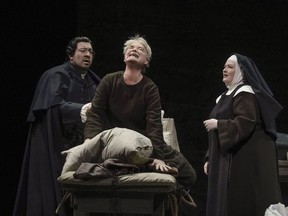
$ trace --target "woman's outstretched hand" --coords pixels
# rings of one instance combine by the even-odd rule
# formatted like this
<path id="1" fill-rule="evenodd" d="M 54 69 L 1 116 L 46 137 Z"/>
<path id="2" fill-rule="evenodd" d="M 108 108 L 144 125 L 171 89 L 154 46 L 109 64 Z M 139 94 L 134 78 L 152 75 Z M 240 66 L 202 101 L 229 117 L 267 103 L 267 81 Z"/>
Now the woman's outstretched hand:
<path id="1" fill-rule="evenodd" d="M 176 167 L 172 167 L 168 165 L 163 161 L 158 159 L 154 159 L 152 163 L 150 165 L 149 163 L 149 168 L 152 169 L 157 172 L 173 174 L 178 174 L 178 169 Z"/>

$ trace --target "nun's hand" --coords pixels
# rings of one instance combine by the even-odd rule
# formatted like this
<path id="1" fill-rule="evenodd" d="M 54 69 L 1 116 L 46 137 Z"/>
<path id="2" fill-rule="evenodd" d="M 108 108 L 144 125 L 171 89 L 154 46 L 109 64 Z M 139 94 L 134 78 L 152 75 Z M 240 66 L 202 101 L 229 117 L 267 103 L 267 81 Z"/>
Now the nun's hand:
<path id="1" fill-rule="evenodd" d="M 204 172 L 207 176 L 208 174 L 209 162 L 207 162 L 209 161 L 205 162 L 203 169 L 204 169 Z"/>
<path id="2" fill-rule="evenodd" d="M 206 120 L 203 122 L 203 123 L 207 131 L 214 130 L 212 129 L 217 129 L 217 125 L 218 121 L 217 119 L 212 119 L 214 118 Z"/>

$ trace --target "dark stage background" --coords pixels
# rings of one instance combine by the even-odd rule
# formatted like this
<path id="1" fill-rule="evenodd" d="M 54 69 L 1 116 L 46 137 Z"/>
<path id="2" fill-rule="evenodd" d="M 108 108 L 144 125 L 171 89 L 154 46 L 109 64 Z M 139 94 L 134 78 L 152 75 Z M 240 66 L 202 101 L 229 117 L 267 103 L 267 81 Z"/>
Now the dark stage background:
<path id="1" fill-rule="evenodd" d="M 195 215 L 205 215 L 205 201 L 207 178 L 203 173 L 203 158 L 207 148 L 207 135 L 201 123 L 208 117 L 218 95 L 225 90 L 221 73 L 223 65 L 232 52 L 238 52 L 253 59 L 274 93 L 275 98 L 285 107 L 277 119 L 278 132 L 288 133 L 287 117 L 288 93 L 287 89 L 288 67 L 288 1 L 274 0 L 251 1 L 231 0 L 148 0 L 144 1 L 118 0 L 48 0 L 31 0 L 26 2 L 22 1 L 8 1 L 5 7 L 1 7 L 2 39 L 2 70 L 1 74 L 2 116 L 4 116 L 2 142 L 2 185 L 1 194 L 5 204 L 2 209 L 3 215 L 11 215 L 18 183 L 28 130 L 26 119 L 35 88 L 41 75 L 46 69 L 62 63 L 65 59 L 65 48 L 69 40 L 74 36 L 83 35 L 90 37 L 94 42 L 96 54 L 93 68 L 101 78 L 106 74 L 124 68 L 122 47 L 125 40 L 136 33 L 145 35 L 152 48 L 152 60 L 147 75 L 153 79 L 159 88 L 166 117 L 174 117 L 181 151 L 197 170 L 198 179 L 193 189 L 192 194 L 199 207 L 195 211 Z"/>

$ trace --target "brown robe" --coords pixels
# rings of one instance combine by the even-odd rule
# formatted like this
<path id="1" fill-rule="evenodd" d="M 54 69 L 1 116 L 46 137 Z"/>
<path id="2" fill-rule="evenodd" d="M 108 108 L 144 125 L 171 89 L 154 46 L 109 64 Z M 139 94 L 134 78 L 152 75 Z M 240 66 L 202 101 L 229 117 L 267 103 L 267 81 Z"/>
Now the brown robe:
<path id="1" fill-rule="evenodd" d="M 174 149 L 165 142 L 163 136 L 163 128 L 161 118 L 161 105 L 160 96 L 158 88 L 152 80 L 146 76 L 138 83 L 134 85 L 126 85 L 123 79 L 123 71 L 119 71 L 113 73 L 107 74 L 101 81 L 96 91 L 95 96 L 92 101 L 92 107 L 87 113 L 87 119 L 84 132 L 85 138 L 92 138 L 103 131 L 117 127 L 122 128 L 127 128 L 138 132 L 149 138 L 151 140 L 153 147 L 153 153 L 151 157 L 163 160 L 168 164 L 175 167 L 179 170 L 177 181 L 186 188 L 190 188 L 195 183 L 196 177 L 196 173 L 194 169 L 182 153 Z"/>

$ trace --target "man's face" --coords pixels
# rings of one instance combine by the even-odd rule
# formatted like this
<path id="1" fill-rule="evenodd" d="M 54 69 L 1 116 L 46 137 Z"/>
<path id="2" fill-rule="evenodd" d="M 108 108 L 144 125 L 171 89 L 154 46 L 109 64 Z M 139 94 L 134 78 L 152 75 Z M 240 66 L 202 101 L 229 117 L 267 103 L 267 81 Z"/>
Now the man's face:
<path id="1" fill-rule="evenodd" d="M 77 45 L 77 47 L 73 56 L 70 56 L 70 63 L 74 65 L 75 67 L 80 69 L 81 70 L 85 70 L 89 69 L 91 65 L 93 60 L 94 52 L 92 47 L 90 43 L 86 42 L 79 42 Z"/>

